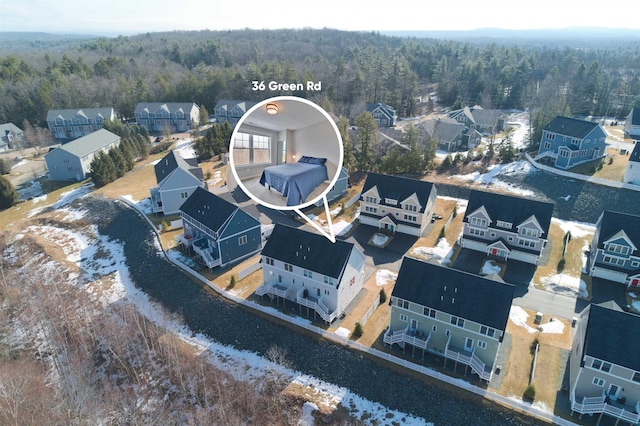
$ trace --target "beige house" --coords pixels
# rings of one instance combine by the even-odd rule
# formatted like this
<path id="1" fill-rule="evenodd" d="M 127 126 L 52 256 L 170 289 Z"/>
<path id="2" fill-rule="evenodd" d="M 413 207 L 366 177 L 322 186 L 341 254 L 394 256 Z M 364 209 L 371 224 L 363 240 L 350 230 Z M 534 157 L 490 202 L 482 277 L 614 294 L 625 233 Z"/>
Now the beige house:
<path id="1" fill-rule="evenodd" d="M 431 221 L 437 195 L 435 185 L 429 182 L 395 176 L 391 176 L 370 172 L 367 176 L 360 198 L 360 223 L 386 230 L 391 233 L 398 232 L 416 236 L 424 236 L 427 228 Z"/>

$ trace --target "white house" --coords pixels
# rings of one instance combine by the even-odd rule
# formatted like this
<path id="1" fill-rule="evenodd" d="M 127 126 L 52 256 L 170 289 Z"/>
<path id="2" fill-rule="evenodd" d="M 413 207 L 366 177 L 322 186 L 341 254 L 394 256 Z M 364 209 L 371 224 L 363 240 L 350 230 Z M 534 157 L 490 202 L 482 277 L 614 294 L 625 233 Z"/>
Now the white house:
<path id="1" fill-rule="evenodd" d="M 625 122 L 624 127 L 624 131 L 625 135 L 635 140 L 640 140 L 640 107 L 634 107 L 630 112 Z"/>
<path id="2" fill-rule="evenodd" d="M 206 189 L 206 184 L 203 180 L 203 174 L 202 169 L 198 167 L 197 158 L 184 159 L 177 152 L 171 151 L 154 166 L 155 175 L 158 185 L 150 190 L 152 207 L 153 213 L 161 213 L 166 215 L 179 213 L 180 207 L 198 187 Z"/>
<path id="3" fill-rule="evenodd" d="M 398 232 L 416 236 L 421 236 L 425 234 L 427 227 L 431 222 L 437 196 L 435 187 L 433 183 L 396 176 L 391 176 L 374 173 L 368 173 L 360 198 L 360 223 L 387 230 L 392 233 Z"/>
<path id="4" fill-rule="evenodd" d="M 640 143 L 636 142 L 630 156 L 626 171 L 625 173 L 624 182 L 631 183 L 636 185 L 640 185 Z"/>
<path id="5" fill-rule="evenodd" d="M 304 307 L 312 310 L 329 324 L 344 313 L 347 307 L 363 287 L 364 281 L 364 255 L 354 244 L 339 240 L 332 244 L 325 236 L 278 224 L 277 223 L 262 251 L 263 285 L 256 290 L 256 295 L 269 295 L 272 299 L 281 298 L 299 303 L 301 312 Z"/>

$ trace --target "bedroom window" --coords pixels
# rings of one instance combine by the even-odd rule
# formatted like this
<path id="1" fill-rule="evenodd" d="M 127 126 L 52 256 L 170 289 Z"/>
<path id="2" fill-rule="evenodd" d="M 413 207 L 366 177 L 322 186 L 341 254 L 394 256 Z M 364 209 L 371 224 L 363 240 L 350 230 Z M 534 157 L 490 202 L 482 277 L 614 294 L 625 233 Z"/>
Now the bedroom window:
<path id="1" fill-rule="evenodd" d="M 238 245 L 243 245 L 247 243 L 247 237 L 248 236 L 244 235 L 238 238 Z"/>
<path id="2" fill-rule="evenodd" d="M 270 155 L 271 137 L 262 135 L 258 135 L 238 132 L 234 140 L 234 146 L 233 157 L 235 165 L 241 165 L 267 163 L 270 162 Z"/>

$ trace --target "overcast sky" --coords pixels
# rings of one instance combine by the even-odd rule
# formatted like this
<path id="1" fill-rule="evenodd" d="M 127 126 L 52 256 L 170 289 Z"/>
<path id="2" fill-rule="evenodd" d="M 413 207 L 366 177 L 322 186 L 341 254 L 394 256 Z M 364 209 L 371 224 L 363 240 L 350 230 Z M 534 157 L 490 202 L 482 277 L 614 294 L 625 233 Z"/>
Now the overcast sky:
<path id="1" fill-rule="evenodd" d="M 479 28 L 531 29 L 576 27 L 640 28 L 640 20 L 625 15 L 624 8 L 613 9 L 601 1 L 553 0 L 524 1 L 520 0 L 465 0 L 451 1 L 435 0 L 377 1 L 323 0 L 316 2 L 285 0 L 238 0 L 234 1 L 204 0 L 0 0 L 0 31 L 38 31 L 60 33 L 106 34 L 112 35 L 177 30 L 218 30 L 247 28 L 260 29 L 311 27 L 361 31 L 418 30 L 467 30 Z"/>

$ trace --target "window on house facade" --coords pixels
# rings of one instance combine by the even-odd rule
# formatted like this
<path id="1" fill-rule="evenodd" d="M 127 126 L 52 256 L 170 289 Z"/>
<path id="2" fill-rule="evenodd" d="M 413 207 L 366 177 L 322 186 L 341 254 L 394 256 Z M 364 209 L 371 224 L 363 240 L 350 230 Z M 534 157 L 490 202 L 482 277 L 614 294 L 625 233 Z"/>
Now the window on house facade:
<path id="1" fill-rule="evenodd" d="M 594 377 L 592 381 L 593 384 L 600 387 L 603 387 L 605 383 L 605 380 L 601 378 L 595 377 Z"/>
<path id="2" fill-rule="evenodd" d="M 553 133 L 546 133 L 546 138 L 550 140 L 555 140 L 555 136 L 557 136 Z"/>
<path id="3" fill-rule="evenodd" d="M 512 223 L 505 221 L 499 220 L 496 222 L 496 226 L 503 228 L 509 229 L 512 227 Z"/>
<path id="4" fill-rule="evenodd" d="M 529 240 L 523 239 L 518 239 L 518 245 L 525 247 L 531 248 L 535 247 L 536 243 L 537 242 Z"/>
<path id="5" fill-rule="evenodd" d="M 632 379 L 635 382 L 640 382 L 640 373 L 638 372 L 634 372 Z"/>
<path id="6" fill-rule="evenodd" d="M 602 361 L 598 359 L 594 359 L 592 363 L 592 368 L 603 371 L 604 372 L 608 372 L 611 370 L 612 364 L 607 362 Z"/>
<path id="7" fill-rule="evenodd" d="M 423 310 L 423 315 L 426 316 L 433 318 L 437 317 L 436 316 L 436 310 L 426 307 L 424 307 Z"/>
<path id="8" fill-rule="evenodd" d="M 368 206 L 365 206 L 365 211 L 368 212 L 373 213 L 377 213 L 377 208 Z"/>
<path id="9" fill-rule="evenodd" d="M 369 203 L 377 204 L 377 199 L 374 197 L 366 196 L 365 199 L 366 202 Z"/>
<path id="10" fill-rule="evenodd" d="M 607 255 L 603 256 L 603 261 L 610 264 L 615 265 L 621 266 L 625 264 L 625 259 Z"/>
<path id="11" fill-rule="evenodd" d="M 324 283 L 326 284 L 333 285 L 334 283 L 334 279 L 331 277 L 325 275 L 324 278 Z"/>
<path id="12" fill-rule="evenodd" d="M 485 235 L 485 231 L 474 228 L 469 228 L 469 234 L 484 237 Z"/>
<path id="13" fill-rule="evenodd" d="M 607 245 L 607 250 L 610 252 L 618 254 L 627 255 L 629 252 L 629 247 L 624 245 L 612 243 L 611 243 Z"/>
<path id="14" fill-rule="evenodd" d="M 521 230 L 521 234 L 524 236 L 535 238 L 537 238 L 539 233 L 540 232 L 536 229 L 528 228 L 522 228 Z"/>
<path id="15" fill-rule="evenodd" d="M 544 149 L 550 149 L 551 147 L 551 143 L 549 142 L 545 142 L 544 145 Z"/>
<path id="16" fill-rule="evenodd" d="M 291 264 L 286 264 L 285 262 L 284 267 L 284 268 L 286 271 L 293 272 L 293 268 Z"/>
<path id="17" fill-rule="evenodd" d="M 385 203 L 391 205 L 397 205 L 397 200 L 389 198 L 385 198 Z"/>
<path id="18" fill-rule="evenodd" d="M 495 333 L 495 330 L 489 327 L 485 326 L 481 326 L 480 329 L 480 333 L 489 337 L 493 337 Z"/>
<path id="19" fill-rule="evenodd" d="M 245 235 L 238 237 L 238 245 L 243 245 L 247 243 L 247 236 Z"/>
<path id="20" fill-rule="evenodd" d="M 631 262 L 631 266 L 634 268 L 640 267 L 640 261 L 635 261 L 635 260 Z"/>
<path id="21" fill-rule="evenodd" d="M 399 314 L 401 315 L 399 317 L 400 321 L 404 322 L 408 322 L 408 318 L 407 315 L 403 314 Z"/>
<path id="22" fill-rule="evenodd" d="M 473 225 L 486 227 L 487 225 L 487 221 L 485 218 L 475 217 L 471 217 L 469 222 Z"/>
<path id="23" fill-rule="evenodd" d="M 451 324 L 455 325 L 459 327 L 464 327 L 464 319 L 460 318 L 456 316 L 452 316 L 451 319 Z"/>
<path id="24" fill-rule="evenodd" d="M 396 301 L 396 305 L 400 307 L 405 309 L 409 309 L 409 302 L 405 300 L 401 299 L 398 298 Z"/>
<path id="25" fill-rule="evenodd" d="M 478 340 L 477 342 L 477 346 L 482 349 L 486 349 L 487 345 L 488 344 L 484 341 Z"/>
<path id="26" fill-rule="evenodd" d="M 577 139 L 573 139 L 573 137 L 571 140 L 571 144 L 575 145 L 579 145 L 579 142 L 581 142 Z"/>
<path id="27" fill-rule="evenodd" d="M 403 207 L 405 210 L 413 212 L 417 212 L 417 207 L 416 205 L 408 204 L 404 204 Z"/>
<path id="28" fill-rule="evenodd" d="M 404 220 L 407 221 L 417 222 L 417 218 L 416 216 L 404 214 Z"/>
<path id="29" fill-rule="evenodd" d="M 180 194 L 182 199 L 185 199 L 189 197 L 189 196 L 188 192 L 181 192 L 181 194 Z"/>
<path id="30" fill-rule="evenodd" d="M 265 258 L 265 262 L 268 266 L 269 265 L 273 266 L 274 264 L 274 259 L 272 258 L 267 257 Z"/>
<path id="31" fill-rule="evenodd" d="M 305 269 L 303 270 L 303 274 L 305 277 L 312 278 L 312 271 Z"/>

